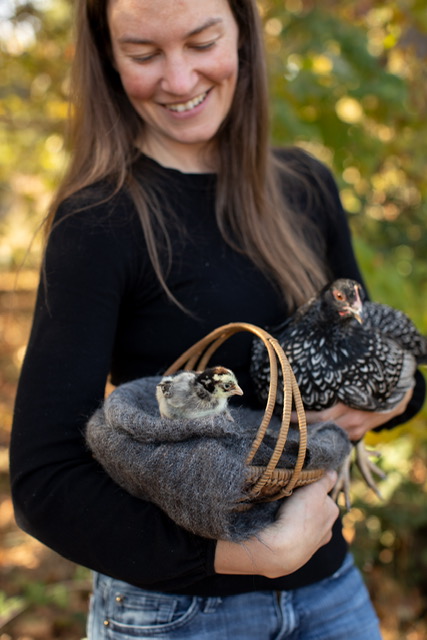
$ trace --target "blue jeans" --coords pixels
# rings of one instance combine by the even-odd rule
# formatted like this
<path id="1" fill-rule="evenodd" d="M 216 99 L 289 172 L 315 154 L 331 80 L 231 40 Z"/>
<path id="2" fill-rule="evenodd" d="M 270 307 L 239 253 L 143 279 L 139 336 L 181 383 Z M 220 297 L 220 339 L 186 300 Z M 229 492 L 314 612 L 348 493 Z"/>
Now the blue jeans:
<path id="1" fill-rule="evenodd" d="M 167 594 L 143 590 L 99 574 L 95 574 L 95 585 L 88 622 L 88 640 L 271 640 L 381 640 L 378 622 L 363 581 L 349 554 L 342 566 L 334 575 L 313 585 L 289 591 L 267 591 L 208 598 Z"/>

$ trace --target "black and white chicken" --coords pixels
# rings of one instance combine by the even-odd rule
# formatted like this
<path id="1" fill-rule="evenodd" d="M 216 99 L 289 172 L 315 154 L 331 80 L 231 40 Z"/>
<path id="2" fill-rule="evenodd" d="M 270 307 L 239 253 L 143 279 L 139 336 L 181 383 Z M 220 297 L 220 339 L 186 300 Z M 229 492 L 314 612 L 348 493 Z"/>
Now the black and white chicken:
<path id="1" fill-rule="evenodd" d="M 306 410 L 323 410 L 340 401 L 350 407 L 369 411 L 388 412 L 397 406 L 414 383 L 414 376 L 417 364 L 427 363 L 427 339 L 419 333 L 410 319 L 402 312 L 383 304 L 365 301 L 361 285 L 354 280 L 339 279 L 323 289 L 319 294 L 297 310 L 295 314 L 280 325 L 270 330 L 285 352 L 294 371 Z M 267 399 L 269 384 L 269 363 L 267 351 L 258 339 L 253 344 L 251 363 L 251 374 L 258 397 L 263 401 Z M 379 472 L 378 468 L 367 459 L 366 452 L 361 442 L 356 445 L 357 462 L 368 485 L 377 491 L 370 471 Z M 281 410 L 282 399 L 279 394 L 277 410 Z"/>
<path id="2" fill-rule="evenodd" d="M 227 406 L 229 397 L 233 395 L 244 395 L 233 372 L 221 366 L 209 368 L 202 372 L 188 371 L 183 371 L 173 375 L 163 377 L 156 388 L 156 396 L 161 416 L 174 419 L 193 419 L 206 417 L 224 413 L 229 419 L 233 420 Z"/>

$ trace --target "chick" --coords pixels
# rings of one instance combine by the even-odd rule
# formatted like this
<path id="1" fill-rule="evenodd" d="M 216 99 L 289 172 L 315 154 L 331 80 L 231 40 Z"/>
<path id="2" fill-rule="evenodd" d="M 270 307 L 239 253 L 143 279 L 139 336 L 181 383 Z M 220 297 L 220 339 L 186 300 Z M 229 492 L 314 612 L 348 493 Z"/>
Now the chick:
<path id="1" fill-rule="evenodd" d="M 174 375 L 164 377 L 156 387 L 156 396 L 159 406 L 161 417 L 176 419 L 191 419 L 207 417 L 224 413 L 228 419 L 233 420 L 227 406 L 228 398 L 233 395 L 244 395 L 233 372 L 221 366 L 209 368 L 202 372 L 184 371 Z"/>

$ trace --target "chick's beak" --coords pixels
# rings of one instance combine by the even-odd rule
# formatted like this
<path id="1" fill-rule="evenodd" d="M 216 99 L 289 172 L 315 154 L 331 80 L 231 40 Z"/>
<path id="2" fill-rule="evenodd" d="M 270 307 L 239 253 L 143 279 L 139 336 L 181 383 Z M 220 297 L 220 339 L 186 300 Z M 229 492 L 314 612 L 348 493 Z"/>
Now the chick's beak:
<path id="1" fill-rule="evenodd" d="M 231 394 L 234 395 L 243 395 L 243 390 L 239 387 L 241 386 L 235 385 L 231 390 Z"/>

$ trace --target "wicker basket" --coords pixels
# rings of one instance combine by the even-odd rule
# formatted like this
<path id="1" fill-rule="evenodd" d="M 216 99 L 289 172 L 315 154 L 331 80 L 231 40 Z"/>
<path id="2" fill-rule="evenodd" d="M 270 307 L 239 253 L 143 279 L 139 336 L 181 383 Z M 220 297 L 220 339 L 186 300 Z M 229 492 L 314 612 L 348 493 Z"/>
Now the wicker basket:
<path id="1" fill-rule="evenodd" d="M 166 371 L 165 376 L 181 370 L 205 370 L 212 355 L 228 338 L 239 332 L 249 331 L 262 340 L 267 349 L 270 363 L 270 387 L 265 412 L 246 461 L 248 470 L 245 491 L 248 497 L 237 508 L 244 509 L 256 502 L 274 501 L 290 495 L 294 488 L 312 483 L 324 475 L 324 470 L 303 470 L 307 444 L 307 428 L 304 408 L 296 381 L 290 365 L 278 341 L 266 331 L 254 325 L 246 323 L 232 323 L 222 326 L 208 334 L 183 353 Z M 260 467 L 251 464 L 264 438 L 273 415 L 278 387 L 278 364 L 283 374 L 283 413 L 275 447 L 267 465 Z M 298 419 L 299 437 L 299 447 L 295 467 L 291 469 L 277 468 L 278 461 L 284 450 L 289 431 L 292 402 L 294 403 Z"/>

